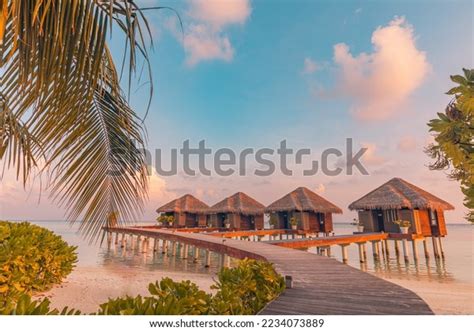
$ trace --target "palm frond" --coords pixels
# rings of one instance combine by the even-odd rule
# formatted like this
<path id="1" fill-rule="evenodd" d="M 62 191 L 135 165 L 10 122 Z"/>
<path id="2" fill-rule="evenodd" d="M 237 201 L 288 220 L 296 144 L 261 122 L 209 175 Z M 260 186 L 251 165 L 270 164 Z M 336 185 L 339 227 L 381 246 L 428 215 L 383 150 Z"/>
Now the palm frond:
<path id="1" fill-rule="evenodd" d="M 48 174 L 52 198 L 68 210 L 68 218 L 72 221 L 82 219 L 81 228 L 86 235 L 94 237 L 112 214 L 119 215 L 118 224 L 137 218 L 143 206 L 147 185 L 145 161 L 138 151 L 144 144 L 143 132 L 138 118 L 128 104 L 121 89 L 118 74 L 106 43 L 108 33 L 113 23 L 122 30 L 128 45 L 127 50 L 129 80 L 128 88 L 136 69 L 138 57 L 148 64 L 148 54 L 144 35 L 151 32 L 135 1 L 63 0 L 0 0 L 0 134 L 2 141 L 0 156 L 5 167 L 15 167 L 25 183 L 32 168 L 37 167 L 37 158 L 44 158 L 46 166 L 42 170 Z"/>

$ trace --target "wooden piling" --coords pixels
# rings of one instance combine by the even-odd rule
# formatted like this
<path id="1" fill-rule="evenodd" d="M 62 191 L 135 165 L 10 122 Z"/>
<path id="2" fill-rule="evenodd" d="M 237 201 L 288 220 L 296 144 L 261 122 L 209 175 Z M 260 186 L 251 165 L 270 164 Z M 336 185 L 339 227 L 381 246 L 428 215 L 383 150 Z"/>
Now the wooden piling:
<path id="1" fill-rule="evenodd" d="M 429 259 L 430 256 L 429 255 L 428 245 L 426 237 L 423 238 L 423 242 L 424 254 L 426 259 Z"/>
<path id="2" fill-rule="evenodd" d="M 357 243 L 358 247 L 359 255 L 359 259 L 360 263 L 364 263 L 365 262 L 363 250 L 364 249 L 362 245 L 364 244 L 362 243 Z"/>
<path id="3" fill-rule="evenodd" d="M 438 259 L 440 258 L 439 248 L 438 245 L 438 241 L 436 237 L 434 236 L 432 236 L 433 251 L 434 253 L 435 258 Z"/>
<path id="4" fill-rule="evenodd" d="M 409 260 L 408 252 L 407 239 L 402 239 L 402 245 L 404 258 L 405 262 L 408 262 Z"/>
<path id="5" fill-rule="evenodd" d="M 188 257 L 189 245 L 185 244 L 184 245 L 184 250 L 183 259 L 187 259 Z"/>
<path id="6" fill-rule="evenodd" d="M 377 242 L 378 241 L 373 241 L 371 242 L 372 244 L 372 250 L 374 259 L 378 259 L 379 257 L 379 248 Z"/>
<path id="7" fill-rule="evenodd" d="M 176 241 L 173 241 L 172 244 L 172 256 L 176 256 L 177 249 L 177 245 Z"/>
<path id="8" fill-rule="evenodd" d="M 444 250 L 442 245 L 442 241 L 441 237 L 438 237 L 439 246 L 440 250 L 440 254 L 442 258 L 446 257 L 444 255 Z"/>
<path id="9" fill-rule="evenodd" d="M 349 245 L 340 245 L 341 248 L 342 260 L 343 263 L 347 263 L 348 261 L 347 246 Z"/>
<path id="10" fill-rule="evenodd" d="M 412 243 L 413 257 L 415 262 L 419 261 L 418 260 L 418 251 L 417 242 L 414 238 L 412 241 Z"/>
<path id="11" fill-rule="evenodd" d="M 399 241 L 395 239 L 394 242 L 394 248 L 396 256 L 399 257 L 400 254 Z"/>
<path id="12" fill-rule="evenodd" d="M 196 263 L 199 257 L 199 249 L 198 247 L 194 247 L 194 251 L 193 262 Z"/>
<path id="13" fill-rule="evenodd" d="M 210 267 L 211 263 L 211 252 L 210 250 L 206 250 L 206 258 L 205 267 L 208 268 Z"/>

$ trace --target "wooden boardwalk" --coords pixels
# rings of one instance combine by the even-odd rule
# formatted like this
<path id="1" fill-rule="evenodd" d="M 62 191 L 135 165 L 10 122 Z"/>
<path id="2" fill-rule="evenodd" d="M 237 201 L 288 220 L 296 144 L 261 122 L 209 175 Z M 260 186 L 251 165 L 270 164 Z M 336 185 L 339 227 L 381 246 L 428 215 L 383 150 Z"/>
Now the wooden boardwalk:
<path id="1" fill-rule="evenodd" d="M 350 315 L 371 314 L 411 314 L 416 315 L 433 313 L 429 307 L 418 295 L 407 289 L 329 258 L 298 250 L 268 244 L 263 242 L 246 241 L 217 237 L 206 234 L 147 228 L 130 227 L 126 228 L 110 228 L 110 232 L 138 235 L 157 238 L 164 240 L 176 241 L 241 259 L 245 257 L 270 261 L 281 275 L 293 277 L 293 286 L 268 305 L 260 314 L 267 315 L 280 314 L 297 315 L 301 314 L 308 315 L 346 314 Z"/>

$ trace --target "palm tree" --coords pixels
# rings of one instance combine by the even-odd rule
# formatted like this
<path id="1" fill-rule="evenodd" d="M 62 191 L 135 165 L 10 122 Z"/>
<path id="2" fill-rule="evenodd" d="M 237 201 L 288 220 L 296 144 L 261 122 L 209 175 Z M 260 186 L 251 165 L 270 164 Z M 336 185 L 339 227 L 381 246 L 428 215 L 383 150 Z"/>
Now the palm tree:
<path id="1" fill-rule="evenodd" d="M 130 107 L 120 85 L 119 75 L 106 42 L 112 28 L 123 33 L 125 44 L 124 60 L 121 67 L 128 75 L 128 87 L 133 79 L 139 61 L 149 68 L 146 39 L 151 36 L 148 24 L 140 8 L 134 1 L 101 0 L 0 0 L 0 158 L 5 168 L 12 168 L 16 171 L 17 179 L 27 184 L 36 172 L 45 176 L 52 200 L 67 209 L 67 220 L 81 220 L 81 231 L 92 239 L 108 221 L 111 215 L 119 215 L 118 224 L 123 224 L 139 216 L 146 198 L 147 176 L 144 157 L 138 150 L 144 145 L 144 133 L 141 121 Z"/>

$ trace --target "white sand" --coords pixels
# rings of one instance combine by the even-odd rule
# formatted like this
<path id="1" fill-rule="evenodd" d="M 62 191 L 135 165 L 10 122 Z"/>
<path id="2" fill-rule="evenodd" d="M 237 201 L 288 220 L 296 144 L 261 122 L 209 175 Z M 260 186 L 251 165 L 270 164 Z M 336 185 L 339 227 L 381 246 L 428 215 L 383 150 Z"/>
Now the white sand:
<path id="1" fill-rule="evenodd" d="M 164 277 L 169 277 L 176 281 L 186 280 L 190 280 L 198 285 L 204 291 L 210 292 L 210 287 L 214 282 L 211 275 L 160 271 L 135 270 L 128 268 L 105 269 L 102 267 L 76 267 L 63 283 L 55 287 L 49 291 L 36 297 L 40 298 L 46 297 L 50 299 L 52 307 L 60 309 L 66 306 L 78 309 L 85 313 L 91 313 L 97 311 L 99 304 L 106 302 L 110 298 L 127 295 L 134 296 L 139 295 L 148 295 L 148 284 L 160 280 Z"/>
<path id="2" fill-rule="evenodd" d="M 66 306 L 77 308 L 86 314 L 97 311 L 99 304 L 105 302 L 110 298 L 127 295 L 135 296 L 139 294 L 144 295 L 148 294 L 147 288 L 149 283 L 157 281 L 164 277 L 169 277 L 176 281 L 189 279 L 195 283 L 203 290 L 210 292 L 210 287 L 214 282 L 211 275 L 162 271 L 135 270 L 130 268 L 125 268 L 81 267 L 77 267 L 64 282 L 39 297 L 48 297 L 51 301 L 54 308 L 62 308 Z M 474 314 L 474 285 L 456 282 L 449 282 L 445 283 L 435 282 L 430 283 L 425 281 L 390 278 L 384 278 L 387 280 L 412 290 L 427 302 L 436 314 Z"/>
<path id="3" fill-rule="evenodd" d="M 450 315 L 466 314 L 473 315 L 474 313 L 474 285 L 472 284 L 457 282 L 448 282 L 444 283 L 440 282 L 430 282 L 415 280 L 410 280 L 391 278 L 385 278 L 389 281 L 411 290 L 420 296 L 431 308 L 435 314 Z"/>

